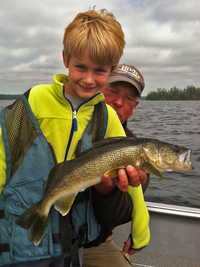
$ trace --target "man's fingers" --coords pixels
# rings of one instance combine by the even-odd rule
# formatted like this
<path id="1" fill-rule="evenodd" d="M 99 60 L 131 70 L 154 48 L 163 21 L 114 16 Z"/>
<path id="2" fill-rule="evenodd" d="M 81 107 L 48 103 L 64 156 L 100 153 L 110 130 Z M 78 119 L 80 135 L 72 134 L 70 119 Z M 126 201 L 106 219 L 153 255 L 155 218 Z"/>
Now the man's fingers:
<path id="1" fill-rule="evenodd" d="M 118 169 L 118 179 L 116 179 L 116 183 L 119 189 L 122 191 L 126 192 L 128 189 L 129 183 L 127 175 L 125 170 L 124 169 L 120 169 L 119 171 Z"/>
<path id="2" fill-rule="evenodd" d="M 135 250 L 131 248 L 130 247 L 127 253 L 130 255 L 132 255 L 141 251 L 142 250 Z"/>
<path id="3" fill-rule="evenodd" d="M 127 165 L 126 168 L 127 173 L 129 178 L 129 182 L 130 186 L 137 187 L 141 184 L 144 184 L 146 181 L 147 177 L 146 173 L 142 170 L 137 170 L 131 165 Z"/>
<path id="4" fill-rule="evenodd" d="M 132 165 L 128 165 L 127 164 L 126 169 L 128 175 L 129 181 L 130 186 L 137 187 L 141 184 L 140 179 L 138 173 L 138 172 Z"/>
<path id="5" fill-rule="evenodd" d="M 127 253 L 130 255 L 132 255 L 141 251 L 142 250 L 135 250 L 131 247 L 131 243 L 130 236 L 125 243 L 124 241 L 124 246 L 122 252 L 123 256 L 124 255 Z"/>
<path id="6" fill-rule="evenodd" d="M 129 185 L 133 187 L 137 187 L 141 184 L 144 184 L 146 181 L 147 176 L 145 172 L 142 170 L 137 170 L 131 165 L 127 165 L 126 168 L 126 170 L 122 169 L 118 170 L 118 178 L 114 178 L 114 179 L 107 175 L 105 175 L 102 177 L 102 181 L 104 185 L 104 186 L 108 187 L 116 185 L 122 191 L 126 192 L 128 189 Z"/>
<path id="7" fill-rule="evenodd" d="M 146 172 L 145 172 L 142 170 L 138 170 L 138 173 L 141 184 L 144 184 L 145 183 L 147 179 L 147 175 Z"/>
<path id="8" fill-rule="evenodd" d="M 125 255 L 127 252 L 128 254 L 129 249 L 131 244 L 130 245 L 130 240 L 128 239 L 125 243 L 124 241 L 124 246 L 122 250 L 122 254 Z"/>
<path id="9" fill-rule="evenodd" d="M 107 175 L 105 175 L 102 177 L 102 181 L 105 186 L 109 186 L 108 187 L 113 185 L 113 179 L 111 179 L 111 177 Z"/>

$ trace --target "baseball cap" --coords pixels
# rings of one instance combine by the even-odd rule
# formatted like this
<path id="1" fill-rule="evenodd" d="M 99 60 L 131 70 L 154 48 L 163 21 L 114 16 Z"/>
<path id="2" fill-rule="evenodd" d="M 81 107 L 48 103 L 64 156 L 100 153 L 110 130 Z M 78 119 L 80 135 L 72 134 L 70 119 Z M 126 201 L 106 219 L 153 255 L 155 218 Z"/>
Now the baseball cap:
<path id="1" fill-rule="evenodd" d="M 140 97 L 145 85 L 144 80 L 142 75 L 134 66 L 125 64 L 118 64 L 114 70 L 111 73 L 108 79 L 107 83 L 109 84 L 122 81 L 127 82 L 135 86 L 138 91 Z"/>

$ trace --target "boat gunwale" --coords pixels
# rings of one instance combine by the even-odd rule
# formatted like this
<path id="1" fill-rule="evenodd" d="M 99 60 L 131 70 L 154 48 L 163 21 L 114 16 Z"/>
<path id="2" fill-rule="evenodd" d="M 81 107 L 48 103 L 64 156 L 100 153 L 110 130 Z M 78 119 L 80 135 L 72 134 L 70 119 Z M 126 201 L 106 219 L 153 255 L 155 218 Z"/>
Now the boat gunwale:
<path id="1" fill-rule="evenodd" d="M 183 206 L 179 206 L 168 204 L 159 203 L 153 202 L 149 202 L 145 201 L 147 207 L 149 212 L 161 213 L 166 214 L 180 216 L 191 217 L 196 218 L 200 218 L 200 209 L 196 208 L 187 207 Z"/>

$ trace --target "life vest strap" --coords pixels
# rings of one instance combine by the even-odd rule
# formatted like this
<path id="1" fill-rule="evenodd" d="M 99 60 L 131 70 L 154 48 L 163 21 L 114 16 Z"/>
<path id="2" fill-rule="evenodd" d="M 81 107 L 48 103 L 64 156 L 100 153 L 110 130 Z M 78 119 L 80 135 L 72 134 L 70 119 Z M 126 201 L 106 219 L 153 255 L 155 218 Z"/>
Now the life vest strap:
<path id="1" fill-rule="evenodd" d="M 10 250 L 9 244 L 7 243 L 3 243 L 5 244 L 0 244 L 0 253 L 7 252 L 11 251 Z"/>
<path id="2" fill-rule="evenodd" d="M 0 210 L 0 219 L 6 218 L 5 217 L 4 210 Z"/>

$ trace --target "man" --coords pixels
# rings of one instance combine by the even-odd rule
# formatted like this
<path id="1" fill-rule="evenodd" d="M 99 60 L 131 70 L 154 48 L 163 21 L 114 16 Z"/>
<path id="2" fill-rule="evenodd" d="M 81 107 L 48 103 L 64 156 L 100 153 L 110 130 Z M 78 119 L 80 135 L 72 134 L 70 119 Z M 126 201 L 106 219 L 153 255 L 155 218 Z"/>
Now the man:
<path id="1" fill-rule="evenodd" d="M 145 86 L 144 79 L 141 73 L 133 66 L 125 64 L 118 64 L 114 71 L 110 75 L 107 82 L 107 86 L 100 91 L 104 94 L 105 99 L 105 103 L 110 105 L 116 112 L 123 126 L 128 137 L 136 137 L 127 127 L 127 121 L 130 116 L 133 115 L 135 109 L 139 103 L 139 98 Z M 149 183 L 150 176 L 148 174 L 146 181 L 142 186 L 144 193 L 147 188 Z M 144 181 L 138 180 L 138 185 Z M 139 172 L 140 174 L 140 169 Z"/>
<path id="2" fill-rule="evenodd" d="M 127 127 L 127 121 L 130 116 L 133 115 L 135 109 L 139 103 L 139 97 L 140 97 L 145 85 L 143 77 L 139 71 L 134 67 L 130 65 L 124 64 L 118 64 L 117 66 L 110 75 L 108 79 L 107 86 L 101 90 L 105 97 L 105 103 L 110 105 L 116 112 L 123 126 L 128 137 L 136 137 Z M 98 241 L 93 243 L 84 249 L 83 263 L 83 267 L 96 266 L 108 267 L 113 266 L 132 266 L 127 256 L 124 256 L 125 252 L 131 255 L 139 251 L 132 250 L 130 243 L 130 239 L 126 241 L 122 253 L 121 249 L 116 246 L 113 241 L 113 237 L 110 229 L 107 229 L 108 233 L 110 230 L 109 237 L 99 246 Z M 138 174 L 134 167 L 128 165 L 126 170 L 120 170 L 120 174 L 119 176 L 121 184 L 121 191 L 122 189 L 122 183 L 123 185 L 124 191 L 130 180 L 134 183 L 133 186 L 138 186 L 146 180 L 142 187 L 144 193 L 148 186 L 150 177 L 149 175 L 146 176 L 143 171 L 138 170 Z M 104 185 L 106 184 L 112 188 L 112 185 L 117 182 L 109 177 L 104 177 Z M 119 183 L 118 185 L 119 189 L 120 187 Z M 135 178 L 138 177 L 138 180 Z M 124 181 L 124 184 L 121 182 Z"/>

